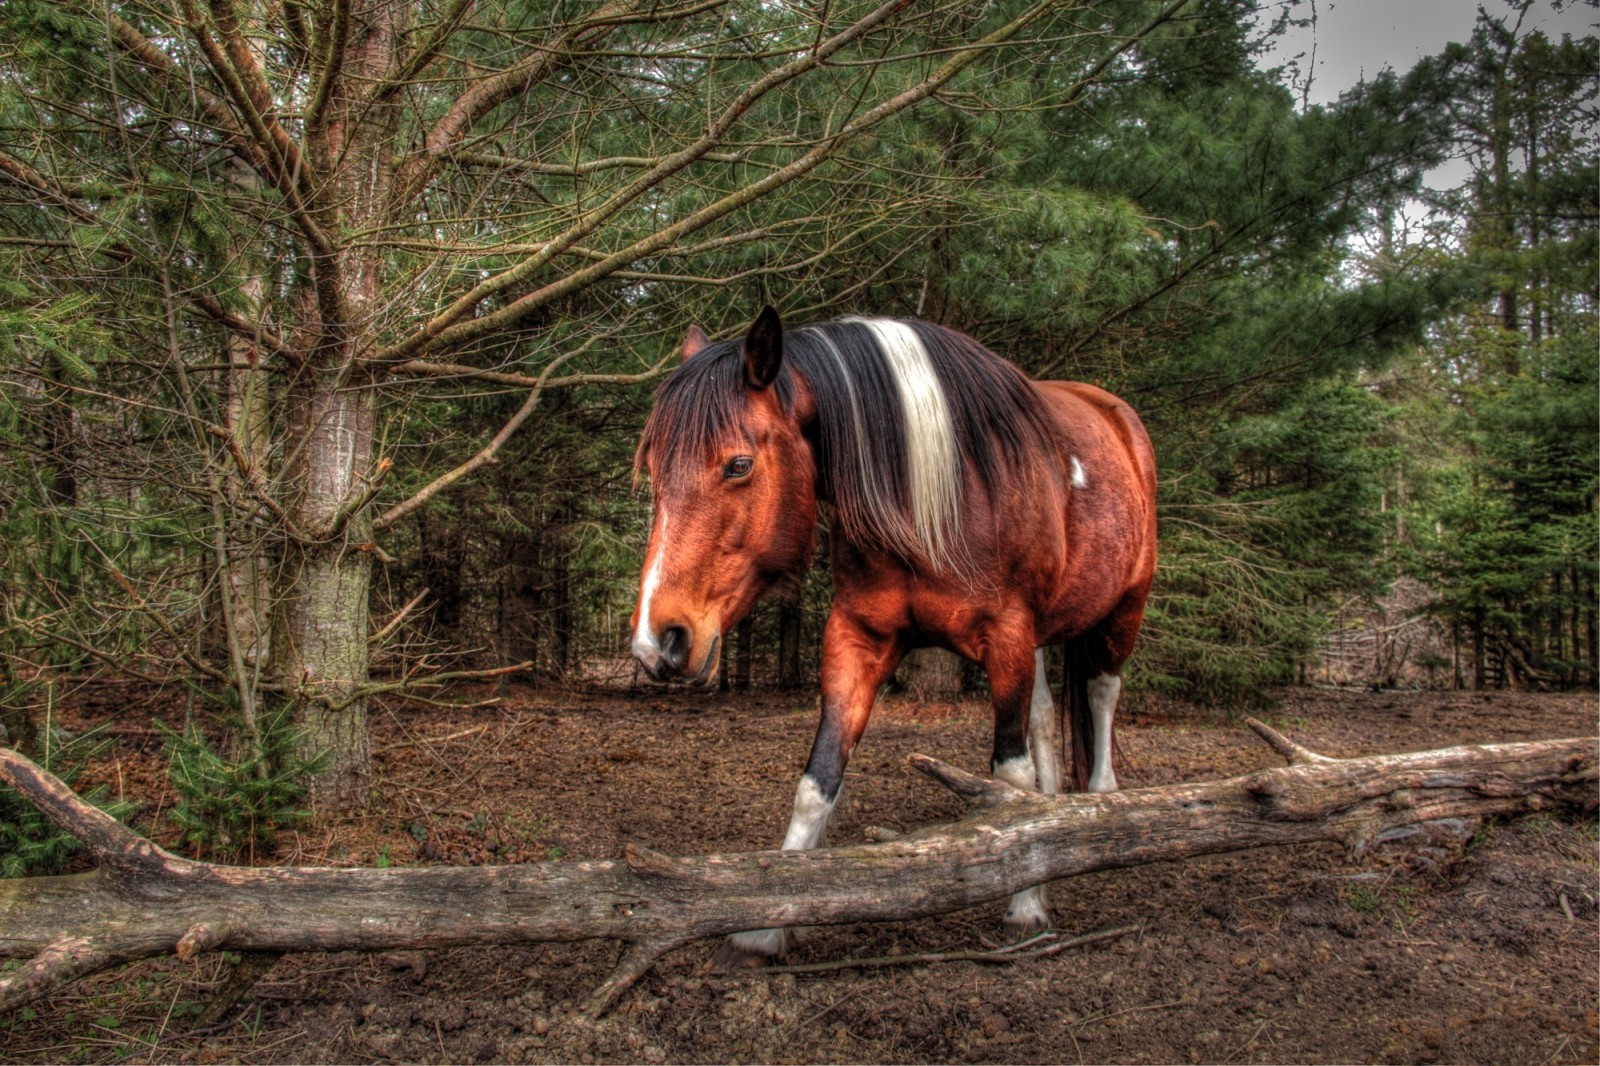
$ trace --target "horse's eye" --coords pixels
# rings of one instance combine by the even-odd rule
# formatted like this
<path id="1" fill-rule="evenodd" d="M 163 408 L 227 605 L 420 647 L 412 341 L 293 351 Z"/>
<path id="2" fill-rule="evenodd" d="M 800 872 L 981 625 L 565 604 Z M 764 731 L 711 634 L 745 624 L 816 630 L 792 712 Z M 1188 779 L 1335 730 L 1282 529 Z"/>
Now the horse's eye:
<path id="1" fill-rule="evenodd" d="M 736 456 L 728 461 L 724 469 L 724 478 L 732 480 L 744 478 L 750 473 L 753 467 L 753 459 L 748 456 Z"/>

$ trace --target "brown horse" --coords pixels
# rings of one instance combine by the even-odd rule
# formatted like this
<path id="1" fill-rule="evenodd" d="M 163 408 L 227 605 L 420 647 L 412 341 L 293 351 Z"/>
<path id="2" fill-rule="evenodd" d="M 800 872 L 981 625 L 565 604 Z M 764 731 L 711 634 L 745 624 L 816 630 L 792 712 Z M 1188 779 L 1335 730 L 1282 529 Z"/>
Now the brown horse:
<path id="1" fill-rule="evenodd" d="M 909 649 L 931 645 L 950 649 L 986 669 L 995 710 L 991 773 L 1017 786 L 1053 793 L 1060 789 L 1057 725 L 1041 649 L 1059 641 L 1067 648 L 1074 784 L 1079 790 L 1113 791 L 1112 718 L 1120 690 L 1120 668 L 1133 649 L 1156 564 L 1155 465 L 1147 434 L 1133 409 L 1097 386 L 1035 381 L 966 336 L 923 322 L 859 317 L 786 330 L 768 306 L 741 340 L 713 342 L 692 326 L 681 348 L 684 362 L 660 387 L 636 457 L 651 478 L 655 509 L 634 621 L 633 653 L 652 679 L 683 677 L 702 686 L 716 677 L 723 632 L 743 618 L 765 591 L 801 575 L 811 560 L 819 503 L 830 505 L 833 601 L 823 636 L 821 721 L 796 796 L 784 849 L 817 848 L 839 797 L 846 762 L 866 725 L 877 693 Z M 1018 933 L 1046 927 L 1049 921 L 1042 885 L 1014 896 L 1005 924 Z M 785 948 L 784 930 L 758 930 L 731 937 L 729 949 L 750 956 L 773 956 Z"/>

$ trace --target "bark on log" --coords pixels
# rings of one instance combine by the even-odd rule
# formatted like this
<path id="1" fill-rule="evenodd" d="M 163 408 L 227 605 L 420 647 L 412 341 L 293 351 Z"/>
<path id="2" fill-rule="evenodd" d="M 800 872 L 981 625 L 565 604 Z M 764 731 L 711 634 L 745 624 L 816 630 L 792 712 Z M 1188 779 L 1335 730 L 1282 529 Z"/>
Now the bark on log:
<path id="1" fill-rule="evenodd" d="M 1596 738 L 1461 747 L 1413 754 L 1327 760 L 1253 721 L 1250 725 L 1291 764 L 1218 782 L 1167 786 L 1100 795 L 1043 796 L 969 774 L 925 756 L 912 756 L 912 764 L 968 799 L 971 809 L 965 818 L 876 844 L 802 852 L 771 851 L 678 858 L 630 845 L 621 860 L 461 868 L 239 868 L 190 861 L 164 851 L 80 800 L 71 790 L 17 753 L 0 748 L 0 779 L 17 788 L 58 824 L 85 842 L 101 863 L 93 873 L 0 881 L 0 957 L 29 957 L 27 964 L 0 980 L 0 1012 L 18 1007 L 88 974 L 139 958 L 225 949 L 260 952 L 374 950 L 610 938 L 629 944 L 614 974 L 595 992 L 590 1008 L 600 1013 L 667 951 L 696 940 L 752 928 L 904 919 L 942 913 L 1001 898 L 1031 885 L 1097 870 L 1266 846 L 1333 840 L 1357 848 L 1411 823 L 1564 807 L 1592 811 L 1597 807 Z"/>

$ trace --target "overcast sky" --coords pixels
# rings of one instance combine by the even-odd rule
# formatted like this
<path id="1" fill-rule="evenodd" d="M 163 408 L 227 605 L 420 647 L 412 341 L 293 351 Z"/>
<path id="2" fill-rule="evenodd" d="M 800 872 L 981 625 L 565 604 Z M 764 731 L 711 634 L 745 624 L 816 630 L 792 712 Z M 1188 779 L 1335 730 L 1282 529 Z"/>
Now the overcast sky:
<path id="1" fill-rule="evenodd" d="M 1388 67 L 1400 72 L 1410 69 L 1420 58 L 1440 52 L 1449 41 L 1465 41 L 1471 34 L 1479 5 L 1471 0 L 1301 0 L 1291 8 L 1298 19 L 1316 15 L 1315 25 L 1292 30 L 1278 42 L 1273 63 L 1302 54 L 1301 69 L 1313 73 L 1311 103 L 1329 103 L 1346 89 Z M 1551 0 L 1538 0 L 1523 24 L 1524 31 L 1538 27 L 1554 39 L 1566 32 L 1579 37 L 1600 25 L 1600 12 L 1587 4 L 1569 1 L 1559 13 Z M 1509 14 L 1510 6 L 1502 0 L 1485 0 L 1484 5 L 1492 15 Z M 1283 8 L 1285 0 L 1264 3 L 1264 15 L 1270 18 Z"/>
<path id="2" fill-rule="evenodd" d="M 1437 54 L 1451 41 L 1464 41 L 1470 36 L 1480 4 L 1471 0 L 1302 0 L 1291 7 L 1295 18 L 1316 17 L 1314 26 L 1291 29 L 1264 60 L 1266 65 L 1280 64 L 1298 56 L 1302 79 L 1311 73 L 1309 103 L 1330 103 L 1349 88 L 1389 67 L 1403 73 L 1425 56 Z M 1577 36 L 1600 31 L 1600 11 L 1586 3 L 1569 0 L 1558 13 L 1552 0 L 1538 0 L 1523 23 L 1523 33 L 1538 27 L 1555 40 L 1564 32 Z M 1465 179 L 1466 169 L 1447 166 L 1429 177 L 1429 184 L 1446 189 Z M 1506 15 L 1512 10 L 1504 0 L 1482 0 L 1491 15 Z M 1281 11 L 1288 0 L 1273 0 L 1263 4 L 1263 18 L 1269 20 Z"/>

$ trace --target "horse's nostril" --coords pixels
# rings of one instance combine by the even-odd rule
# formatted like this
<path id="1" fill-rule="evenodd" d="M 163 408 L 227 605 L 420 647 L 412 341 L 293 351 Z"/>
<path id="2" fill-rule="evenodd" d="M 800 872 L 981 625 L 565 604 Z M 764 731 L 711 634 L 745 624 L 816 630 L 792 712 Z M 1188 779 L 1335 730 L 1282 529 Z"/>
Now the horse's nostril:
<path id="1" fill-rule="evenodd" d="M 689 633 L 683 626 L 672 626 L 665 630 L 660 641 L 661 655 L 666 665 L 672 672 L 680 672 L 686 663 L 690 644 Z"/>

